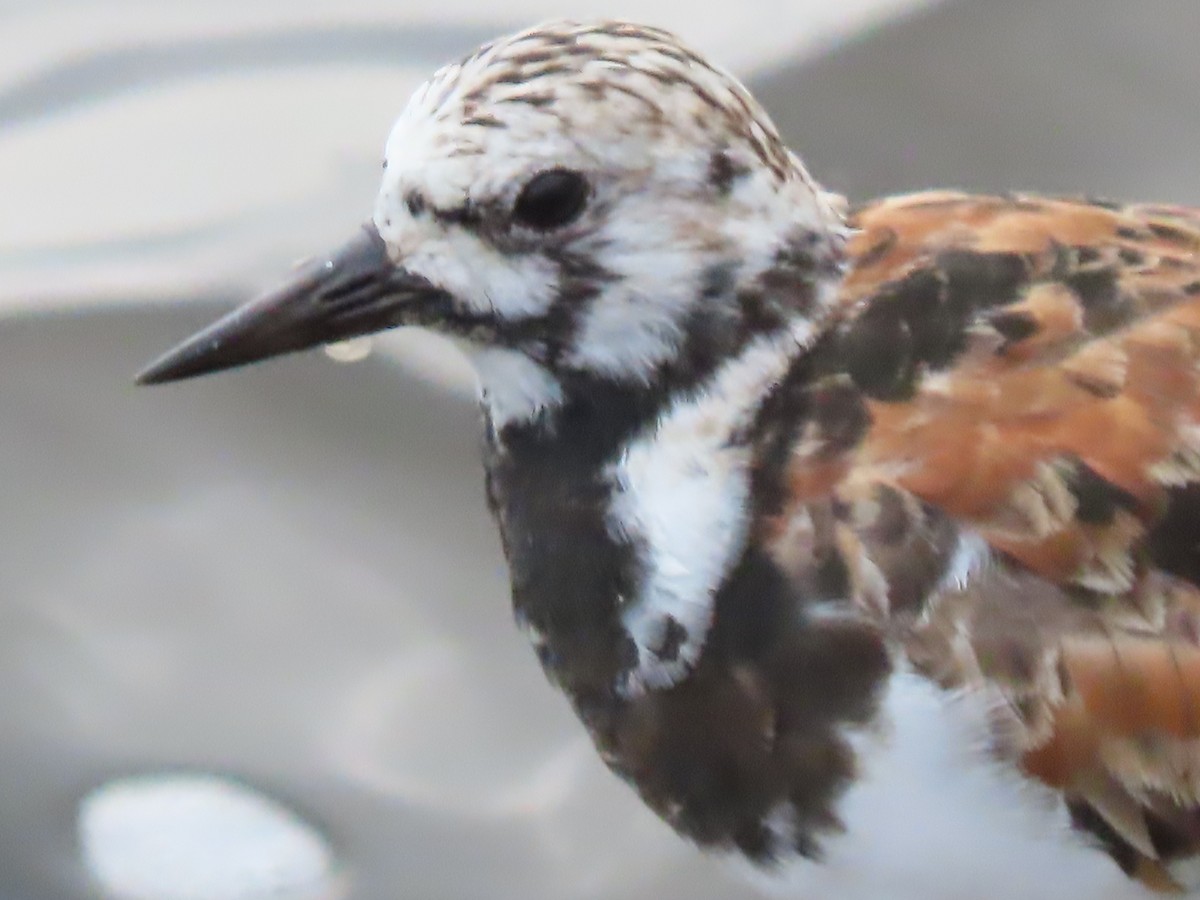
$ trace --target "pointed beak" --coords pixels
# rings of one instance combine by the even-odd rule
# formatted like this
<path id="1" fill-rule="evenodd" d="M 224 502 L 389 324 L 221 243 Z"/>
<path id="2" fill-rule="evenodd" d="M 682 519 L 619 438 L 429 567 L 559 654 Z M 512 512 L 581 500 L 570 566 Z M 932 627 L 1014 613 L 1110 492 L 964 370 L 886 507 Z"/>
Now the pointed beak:
<path id="1" fill-rule="evenodd" d="M 395 265 L 388 257 L 386 246 L 373 224 L 367 223 L 357 235 L 329 258 L 311 262 L 297 270 L 286 283 L 237 309 L 174 348 L 137 375 L 138 384 L 165 383 L 256 362 L 276 356 L 379 331 L 414 321 L 420 310 L 446 306 L 449 296 L 424 278 Z"/>

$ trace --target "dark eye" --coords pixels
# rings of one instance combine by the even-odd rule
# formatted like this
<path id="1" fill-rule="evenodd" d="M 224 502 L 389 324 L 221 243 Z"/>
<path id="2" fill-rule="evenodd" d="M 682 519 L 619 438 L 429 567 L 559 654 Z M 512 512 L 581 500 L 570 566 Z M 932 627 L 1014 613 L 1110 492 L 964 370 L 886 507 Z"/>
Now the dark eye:
<path id="1" fill-rule="evenodd" d="M 515 220 L 525 226 L 537 230 L 546 231 L 562 227 L 575 220 L 582 212 L 587 202 L 589 191 L 588 181 L 580 173 L 564 169 L 553 169 L 537 174 L 525 185 L 515 203 L 513 214 Z"/>

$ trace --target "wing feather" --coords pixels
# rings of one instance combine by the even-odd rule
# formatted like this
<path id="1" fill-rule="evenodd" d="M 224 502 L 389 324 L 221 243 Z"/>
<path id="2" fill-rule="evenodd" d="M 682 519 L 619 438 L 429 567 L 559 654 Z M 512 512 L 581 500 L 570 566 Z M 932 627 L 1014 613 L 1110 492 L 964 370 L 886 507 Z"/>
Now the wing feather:
<path id="1" fill-rule="evenodd" d="M 834 518 L 828 542 L 843 558 L 857 602 L 901 635 L 912 665 L 948 687 L 990 691 L 999 701 L 997 752 L 1064 795 L 1077 825 L 1091 832 L 1132 874 L 1157 887 L 1170 887 L 1183 878 L 1178 863 L 1200 854 L 1200 210 L 1015 196 L 988 198 L 943 191 L 886 199 L 856 211 L 840 323 L 817 370 L 825 379 L 850 379 L 861 393 L 872 422 L 861 442 L 834 455 L 797 447 L 789 477 L 791 495 L 772 540 L 800 578 L 814 539 L 797 534 L 795 522 Z M 971 539 L 992 550 L 993 562 L 965 579 L 954 558 Z"/>

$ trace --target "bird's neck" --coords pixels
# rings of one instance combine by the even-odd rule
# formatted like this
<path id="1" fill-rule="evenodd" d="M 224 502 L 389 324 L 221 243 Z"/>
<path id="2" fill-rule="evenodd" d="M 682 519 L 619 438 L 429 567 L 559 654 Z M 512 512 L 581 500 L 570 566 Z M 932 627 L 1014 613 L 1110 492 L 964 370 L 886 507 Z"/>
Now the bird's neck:
<path id="1" fill-rule="evenodd" d="M 582 705 L 675 684 L 696 665 L 713 624 L 718 593 L 741 560 L 765 476 L 766 433 L 800 422 L 801 393 L 795 389 L 808 377 L 803 358 L 816 337 L 817 323 L 797 315 L 742 341 L 734 352 L 703 367 L 682 367 L 652 387 L 578 377 L 562 379 L 557 403 L 532 420 L 498 426 L 489 415 L 485 454 L 489 500 L 501 531 L 511 574 L 515 615 L 532 640 L 550 677 Z M 784 420 L 765 424 L 761 415 L 768 406 Z M 787 392 L 795 393 L 796 409 L 788 409 Z"/>
<path id="2" fill-rule="evenodd" d="M 781 569 L 761 540 L 763 525 L 786 505 L 789 459 L 800 435 L 810 433 L 829 412 L 822 370 L 828 335 L 801 340 L 811 324 L 799 319 L 788 328 L 762 335 L 714 368 L 697 386 L 658 394 L 598 384 L 577 395 L 567 388 L 562 403 L 536 428 L 489 429 L 486 444 L 487 489 L 510 566 L 515 611 L 551 680 L 567 694 L 609 767 L 636 787 L 643 799 L 681 833 L 708 847 L 739 850 L 758 863 L 817 852 L 819 834 L 837 823 L 836 805 L 856 765 L 843 731 L 869 721 L 889 666 L 880 636 L 867 624 L 808 616 L 803 586 Z M 839 408 L 839 422 L 855 421 L 853 397 Z M 798 756 L 781 748 L 806 747 Z"/>
<path id="3" fill-rule="evenodd" d="M 486 406 L 485 463 L 489 503 L 499 526 L 511 576 L 515 618 L 530 639 L 548 676 L 574 698 L 593 697 L 596 703 L 609 701 L 636 652 L 620 620 L 620 608 L 639 592 L 642 573 L 637 546 L 614 529 L 612 510 L 614 487 L 610 471 L 635 436 L 651 426 L 669 402 L 669 395 L 656 395 L 639 388 L 601 383 L 567 392 L 560 403 L 533 422 L 497 427 Z"/>
<path id="4" fill-rule="evenodd" d="M 756 329 L 747 329 L 730 351 L 697 354 L 673 365 L 651 388 L 577 375 L 527 381 L 544 402 L 533 417 L 501 423 L 489 415 L 485 451 L 489 502 L 498 521 L 511 573 L 514 610 L 550 678 L 567 694 L 606 762 L 679 832 L 708 847 L 738 850 L 757 863 L 818 854 L 824 836 L 837 831 L 838 805 L 858 762 L 845 734 L 872 721 L 891 665 L 881 635 L 870 621 L 811 614 L 811 605 L 825 597 L 781 565 L 762 538 L 791 502 L 788 486 L 799 438 L 855 443 L 870 420 L 854 387 L 835 372 L 838 339 L 830 317 L 838 282 L 798 266 L 777 273 L 772 290 L 811 300 Z M 485 383 L 485 409 L 497 399 Z M 744 308 L 761 311 L 747 294 Z"/>
<path id="5" fill-rule="evenodd" d="M 805 377 L 802 361 L 831 318 L 842 273 L 839 234 L 789 227 L 763 270 L 740 269 L 742 276 L 710 277 L 679 325 L 675 349 L 651 371 L 622 379 L 610 371 L 581 368 L 578 360 L 599 358 L 602 354 L 565 353 L 559 366 L 511 347 L 475 351 L 471 357 L 480 376 L 488 422 L 486 461 L 490 501 L 501 530 L 511 571 L 515 611 L 538 650 L 548 674 L 572 696 L 618 696 L 675 685 L 696 665 L 713 625 L 718 593 L 741 559 L 758 500 L 751 473 L 764 470 L 758 457 L 765 452 L 760 432 L 786 430 L 801 413 L 778 402 L 779 391 Z M 758 413 L 770 405 L 773 419 L 766 429 Z"/>

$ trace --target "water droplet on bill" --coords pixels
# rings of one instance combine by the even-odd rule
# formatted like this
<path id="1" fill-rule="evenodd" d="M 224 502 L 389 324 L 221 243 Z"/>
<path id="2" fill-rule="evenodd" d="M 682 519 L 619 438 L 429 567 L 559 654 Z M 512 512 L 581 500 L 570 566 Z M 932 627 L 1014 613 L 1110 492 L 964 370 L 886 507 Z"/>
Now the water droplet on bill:
<path id="1" fill-rule="evenodd" d="M 353 363 L 366 359 L 372 351 L 373 345 L 373 339 L 369 336 L 363 336 L 324 345 L 324 351 L 329 358 L 340 363 Z"/>

